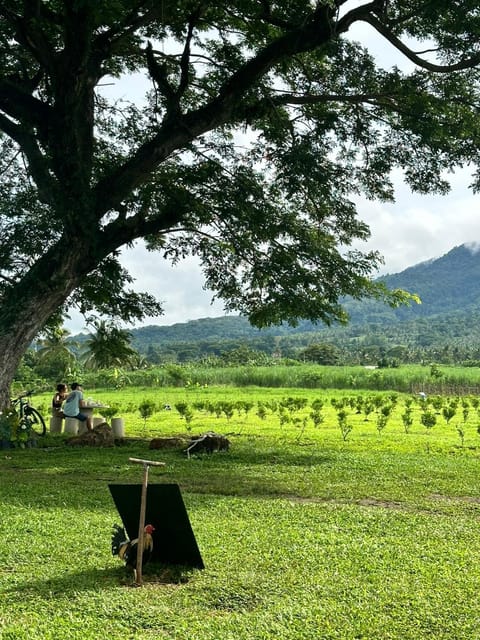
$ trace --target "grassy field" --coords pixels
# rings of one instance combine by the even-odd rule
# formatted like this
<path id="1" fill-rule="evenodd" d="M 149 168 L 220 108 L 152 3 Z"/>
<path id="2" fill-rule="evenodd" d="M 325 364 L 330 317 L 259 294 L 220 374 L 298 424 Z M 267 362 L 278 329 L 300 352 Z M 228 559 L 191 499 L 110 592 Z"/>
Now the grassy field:
<path id="1" fill-rule="evenodd" d="M 284 389 L 180 388 L 155 390 L 95 391 L 94 398 L 118 405 L 125 418 L 128 444 L 110 449 L 80 449 L 66 446 L 63 437 L 46 437 L 43 448 L 0 450 L 0 637 L 4 640 L 53 640 L 93 638 L 199 640 L 395 639 L 404 640 L 423 638 L 469 640 L 479 637 L 480 617 L 476 603 L 480 582 L 480 438 L 474 397 L 464 407 L 459 400 L 455 415 L 447 422 L 442 412 L 454 398 L 427 407 L 436 417 L 435 425 L 427 427 L 421 421 L 425 408 L 417 398 L 412 399 L 412 424 L 406 428 L 403 418 L 410 396 L 397 396 L 385 427 L 377 428 L 381 408 L 394 402 L 388 393 L 371 413 L 357 412 L 351 393 Z M 109 546 L 111 525 L 119 520 L 108 490 L 109 482 L 140 483 L 141 469 L 128 463 L 129 456 L 165 460 L 165 470 L 150 470 L 151 482 L 179 483 L 205 565 L 204 571 L 153 566 L 146 570 L 144 587 L 136 590 Z M 200 433 L 208 429 L 227 434 L 231 442 L 230 452 L 187 458 L 181 450 L 152 451 L 147 448 L 151 436 Z M 208 403 L 252 401 L 250 411 L 236 409 L 230 418 L 209 412 Z M 149 399 L 157 410 L 144 422 L 137 406 Z M 174 407 L 180 402 L 187 403 L 194 413 L 189 425 Z M 322 420 L 316 427 L 311 416 L 315 399 L 323 401 Z M 288 399 L 305 399 L 305 406 L 288 412 L 279 407 Z M 338 417 L 341 410 L 350 429 L 344 440 Z M 37 404 L 47 403 L 47 396 L 35 398 Z"/>
<path id="2" fill-rule="evenodd" d="M 156 389 L 171 387 L 191 388 L 209 386 L 231 386 L 239 389 L 247 387 L 311 389 L 330 389 L 383 391 L 394 390 L 404 393 L 424 391 L 428 393 L 457 394 L 480 393 L 480 367 L 472 366 L 437 365 L 432 363 L 405 365 L 395 368 L 371 368 L 363 366 L 329 366 L 310 363 L 286 363 L 279 362 L 268 366 L 249 364 L 230 366 L 208 366 L 200 363 L 170 364 L 128 371 L 115 369 L 85 372 L 80 375 L 85 388 L 96 391 L 107 387 L 113 390 L 119 386 Z M 20 393 L 25 387 L 39 389 L 45 387 L 45 380 L 14 382 L 13 393 Z"/>

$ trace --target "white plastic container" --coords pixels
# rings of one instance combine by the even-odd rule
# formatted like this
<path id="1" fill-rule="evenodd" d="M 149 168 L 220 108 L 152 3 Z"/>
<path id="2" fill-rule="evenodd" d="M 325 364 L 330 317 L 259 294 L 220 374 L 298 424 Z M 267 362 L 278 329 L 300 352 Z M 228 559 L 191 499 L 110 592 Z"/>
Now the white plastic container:
<path id="1" fill-rule="evenodd" d="M 124 438 L 125 433 L 124 432 L 124 418 L 120 418 L 116 417 L 118 418 L 112 418 L 111 421 L 111 425 L 114 438 Z"/>

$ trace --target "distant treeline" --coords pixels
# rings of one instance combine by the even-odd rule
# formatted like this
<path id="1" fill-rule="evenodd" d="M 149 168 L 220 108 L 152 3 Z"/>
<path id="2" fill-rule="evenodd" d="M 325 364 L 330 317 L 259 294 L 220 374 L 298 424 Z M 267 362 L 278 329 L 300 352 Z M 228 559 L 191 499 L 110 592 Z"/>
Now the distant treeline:
<path id="1" fill-rule="evenodd" d="M 386 324 L 380 323 L 353 324 L 342 327 L 316 326 L 306 322 L 296 327 L 283 326 L 260 330 L 251 327 L 245 318 L 231 317 L 198 320 L 168 327 L 147 327 L 131 331 L 132 345 L 152 364 L 171 362 L 183 363 L 195 361 L 216 360 L 232 364 L 252 362 L 259 364 L 267 358 L 277 358 L 316 362 L 320 364 L 367 365 L 395 366 L 399 364 L 424 363 L 457 364 L 477 366 L 480 361 L 480 313 L 457 313 L 447 315 Z M 323 346 L 323 350 L 311 348 L 318 345 Z"/>

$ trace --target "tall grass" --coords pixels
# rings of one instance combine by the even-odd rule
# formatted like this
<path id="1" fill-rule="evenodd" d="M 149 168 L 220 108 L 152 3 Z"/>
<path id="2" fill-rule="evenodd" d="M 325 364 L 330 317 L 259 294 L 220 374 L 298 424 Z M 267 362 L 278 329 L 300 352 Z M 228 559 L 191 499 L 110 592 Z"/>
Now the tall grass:
<path id="1" fill-rule="evenodd" d="M 311 364 L 289 365 L 280 364 L 272 366 L 253 366 L 211 367 L 191 365 L 159 367 L 150 371 L 137 371 L 127 375 L 131 384 L 138 386 L 162 387 L 176 385 L 181 386 L 204 385 L 229 385 L 239 387 L 256 386 L 274 388 L 338 389 L 353 390 L 357 389 L 374 390 L 394 390 L 405 393 L 426 389 L 431 393 L 474 393 L 480 389 L 480 368 L 471 368 L 447 366 L 435 367 L 433 377 L 431 365 L 410 365 L 397 368 L 390 368 L 370 370 L 360 366 L 324 366 Z M 105 386 L 105 377 L 85 377 L 85 382 L 89 387 Z"/>

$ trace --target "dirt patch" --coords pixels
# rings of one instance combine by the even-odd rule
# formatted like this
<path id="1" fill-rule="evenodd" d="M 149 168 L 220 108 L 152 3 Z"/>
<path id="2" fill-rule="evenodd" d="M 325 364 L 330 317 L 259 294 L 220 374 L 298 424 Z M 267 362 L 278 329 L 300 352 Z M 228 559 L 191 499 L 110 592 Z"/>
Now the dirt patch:
<path id="1" fill-rule="evenodd" d="M 375 498 L 364 498 L 359 500 L 355 501 L 355 503 L 361 506 L 372 507 L 378 507 L 387 509 L 402 510 L 402 511 L 411 510 L 411 507 L 405 503 L 394 501 L 374 499 Z"/>
<path id="2" fill-rule="evenodd" d="M 480 504 L 480 497 L 466 496 L 448 496 L 443 494 L 439 494 L 435 493 L 430 495 L 429 498 L 433 500 L 437 500 L 447 502 L 465 502 L 475 504 Z"/>

